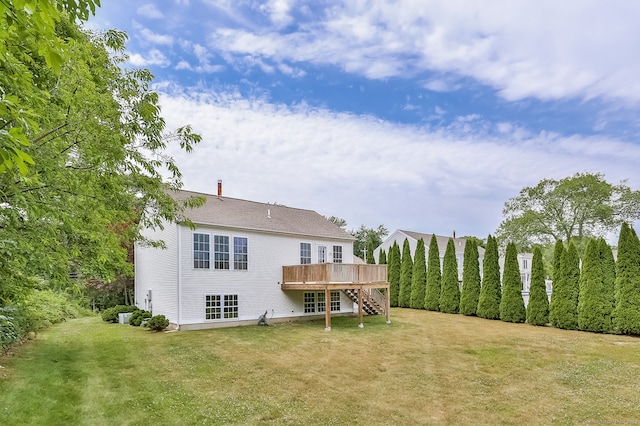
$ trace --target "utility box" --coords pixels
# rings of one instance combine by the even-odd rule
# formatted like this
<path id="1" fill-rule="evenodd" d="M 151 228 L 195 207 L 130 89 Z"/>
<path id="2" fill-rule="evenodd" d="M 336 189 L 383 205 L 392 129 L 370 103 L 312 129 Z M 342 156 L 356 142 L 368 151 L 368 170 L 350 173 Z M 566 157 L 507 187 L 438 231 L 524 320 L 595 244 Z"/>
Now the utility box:
<path id="1" fill-rule="evenodd" d="M 132 313 L 119 313 L 119 323 L 122 324 L 128 324 L 130 319 L 132 315 Z"/>

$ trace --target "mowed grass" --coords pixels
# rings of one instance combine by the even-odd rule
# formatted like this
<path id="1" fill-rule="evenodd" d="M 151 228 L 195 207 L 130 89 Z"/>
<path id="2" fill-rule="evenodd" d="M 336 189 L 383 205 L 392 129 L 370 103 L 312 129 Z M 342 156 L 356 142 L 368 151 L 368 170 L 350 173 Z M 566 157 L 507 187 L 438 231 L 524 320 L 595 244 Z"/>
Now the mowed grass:
<path id="1" fill-rule="evenodd" d="M 0 362 L 0 423 L 10 425 L 167 425 L 190 424 L 534 424 L 640 424 L 640 338 L 576 332 L 416 310 L 393 309 L 391 326 L 386 324 L 383 317 L 365 317 L 365 329 L 357 328 L 357 318 L 334 318 L 332 332 L 324 332 L 324 322 L 311 322 L 184 332 L 154 333 L 140 328 L 102 323 L 99 318 L 76 319 L 53 327 Z"/>

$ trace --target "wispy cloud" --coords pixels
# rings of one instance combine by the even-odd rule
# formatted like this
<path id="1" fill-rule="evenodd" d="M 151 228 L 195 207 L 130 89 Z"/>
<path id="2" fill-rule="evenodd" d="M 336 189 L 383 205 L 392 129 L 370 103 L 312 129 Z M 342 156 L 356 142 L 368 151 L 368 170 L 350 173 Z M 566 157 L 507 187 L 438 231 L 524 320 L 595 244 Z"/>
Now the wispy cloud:
<path id="1" fill-rule="evenodd" d="M 164 19 L 164 14 L 152 3 L 148 3 L 141 6 L 136 9 L 138 15 L 142 16 L 149 19 Z"/>
<path id="2" fill-rule="evenodd" d="M 170 61 L 160 50 L 156 49 L 151 49 L 145 55 L 138 53 L 134 53 L 129 56 L 129 62 L 133 65 L 137 67 L 147 67 L 151 65 L 155 65 L 161 67 L 167 67 L 170 65 Z"/>

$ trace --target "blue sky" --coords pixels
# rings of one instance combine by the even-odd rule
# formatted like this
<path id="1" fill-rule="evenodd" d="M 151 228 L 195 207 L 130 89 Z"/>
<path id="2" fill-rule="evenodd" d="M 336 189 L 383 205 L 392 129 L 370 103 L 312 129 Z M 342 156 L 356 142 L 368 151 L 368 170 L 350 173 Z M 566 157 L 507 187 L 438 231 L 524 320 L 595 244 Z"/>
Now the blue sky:
<path id="1" fill-rule="evenodd" d="M 87 26 L 94 29 L 116 28 L 128 32 L 129 65 L 149 68 L 156 77 L 155 84 L 169 129 L 190 123 L 204 140 L 190 155 L 169 149 L 183 172 L 186 189 L 214 193 L 217 179 L 223 179 L 224 195 L 309 209 L 347 219 L 349 230 L 362 224 L 430 233 L 486 236 L 499 226 L 504 201 L 544 178 L 562 178 L 578 172 L 601 172 L 611 183 L 626 179 L 633 188 L 640 188 L 640 119 L 640 26 L 640 2 L 620 0 L 515 1 L 509 0 L 376 1 L 286 0 L 183 0 L 139 1 L 107 0 Z"/>

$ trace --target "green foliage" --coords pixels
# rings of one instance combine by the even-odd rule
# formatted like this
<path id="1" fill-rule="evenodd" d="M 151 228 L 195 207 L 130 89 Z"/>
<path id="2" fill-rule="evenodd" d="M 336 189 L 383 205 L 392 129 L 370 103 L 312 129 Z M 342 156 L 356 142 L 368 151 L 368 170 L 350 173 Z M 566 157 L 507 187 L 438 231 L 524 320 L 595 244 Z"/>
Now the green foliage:
<path id="1" fill-rule="evenodd" d="M 535 247 L 533 253 L 531 279 L 528 305 L 526 309 L 526 322 L 532 325 L 543 326 L 549 322 L 549 303 L 548 296 L 546 292 L 546 283 L 542 252 L 539 247 Z"/>
<path id="2" fill-rule="evenodd" d="M 574 244 L 570 242 L 567 250 L 563 250 L 560 262 L 560 281 L 553 283 L 553 289 L 550 306 L 550 312 L 549 317 L 550 321 L 555 327 L 574 330 L 578 328 L 578 320 L 577 309 L 579 293 L 579 278 L 580 274 L 578 254 Z"/>
<path id="3" fill-rule="evenodd" d="M 390 249 L 388 271 L 388 279 L 390 286 L 390 304 L 393 308 L 399 306 L 399 301 L 398 303 L 401 275 L 401 256 L 400 249 L 395 240 L 393 245 Z"/>
<path id="4" fill-rule="evenodd" d="M 143 321 L 144 320 L 152 317 L 152 313 L 148 311 L 139 309 L 133 312 L 132 315 L 129 320 L 129 324 L 132 326 L 140 326 Z"/>
<path id="5" fill-rule="evenodd" d="M 366 259 L 368 262 L 369 257 L 368 251 L 370 247 L 372 250 L 381 245 L 384 237 L 388 236 L 388 230 L 382 225 L 380 225 L 376 228 L 369 228 L 362 224 L 357 230 L 353 230 L 349 232 L 357 239 L 353 242 L 354 255 L 362 259 Z M 371 254 L 371 259 L 374 259 L 372 252 Z"/>
<path id="6" fill-rule="evenodd" d="M 85 32 L 56 8 L 72 7 L 71 20 L 77 15 L 84 16 L 96 1 L 7 1 L 0 3 L 0 24 L 15 18 L 19 22 L 1 26 L 0 71 L 0 161 L 5 169 L 0 177 L 0 303 L 17 303 L 44 278 L 54 289 L 69 288 L 78 292 L 79 284 L 69 278 L 71 273 L 83 280 L 113 281 L 117 275 L 132 275 L 133 269 L 127 258 L 127 246 L 140 237 L 138 230 L 144 226 L 159 227 L 163 220 L 182 221 L 181 207 L 166 191 L 181 188 L 181 175 L 173 160 L 165 151 L 174 143 L 189 152 L 200 139 L 188 126 L 167 133 L 160 111 L 158 95 L 150 89 L 153 77 L 148 71 L 119 66 L 124 62 L 126 34 L 113 31 L 97 34 Z M 17 157 L 2 155 L 2 149 L 24 142 L 24 137 L 29 140 L 19 148 L 34 161 L 26 173 Z M 37 19 L 48 21 L 46 34 L 41 32 Z M 5 7 L 10 3 L 18 17 L 10 18 Z M 21 129 L 19 134 L 8 137 L 2 130 Z M 198 200 L 189 200 L 186 204 L 196 205 Z M 29 163 L 22 154 L 16 153 L 24 162 Z M 50 49 L 40 43 L 53 43 Z M 59 73 L 54 68 L 54 62 L 59 64 Z"/>
<path id="7" fill-rule="evenodd" d="M 559 240 L 571 241 L 575 236 L 580 242 L 586 237 L 601 237 L 614 230 L 624 221 L 640 219 L 640 191 L 632 191 L 624 180 L 616 185 L 607 182 L 602 174 L 578 173 L 560 180 L 544 179 L 534 187 L 526 187 L 515 197 L 506 202 L 503 212 L 504 219 L 498 230 L 499 238 L 514 242 L 524 250 L 535 244 L 544 244 Z"/>
<path id="8" fill-rule="evenodd" d="M 553 282 L 560 281 L 562 280 L 561 261 L 563 254 L 566 250 L 562 241 L 563 240 L 557 240 L 555 244 L 553 256 L 553 263 L 552 267 L 553 271 L 552 278 Z"/>
<path id="9" fill-rule="evenodd" d="M 458 277 L 458 269 L 454 243 L 453 239 L 449 239 L 445 252 L 443 263 L 442 285 L 439 304 L 441 312 L 450 313 L 459 313 L 460 293 Z"/>
<path id="10" fill-rule="evenodd" d="M 441 279 L 441 268 L 439 250 L 435 234 L 432 234 L 429 246 L 428 254 L 427 285 L 425 297 L 425 309 L 433 311 L 439 311 L 440 307 Z"/>
<path id="11" fill-rule="evenodd" d="M 401 264 L 400 289 L 399 287 L 398 303 L 400 307 L 410 307 L 411 289 L 412 279 L 413 263 L 411 255 L 409 243 L 406 238 L 403 245 Z"/>
<path id="12" fill-rule="evenodd" d="M 615 291 L 616 305 L 613 314 L 614 326 L 618 333 L 640 335 L 640 244 L 637 235 L 632 227 L 624 223 L 622 226 L 618 243 L 618 256 L 616 266 Z"/>
<path id="13" fill-rule="evenodd" d="M 78 304 L 78 299 L 66 292 L 47 289 L 37 289 L 29 292 L 19 303 L 28 325 L 28 331 L 37 331 L 52 325 L 69 319 L 87 316 L 92 314 L 90 310 Z"/>
<path id="14" fill-rule="evenodd" d="M 477 238 L 467 239 L 465 244 L 463 264 L 463 282 L 460 303 L 460 313 L 464 315 L 476 315 L 481 285 L 481 281 L 479 265 L 479 255 L 477 243 Z"/>
<path id="15" fill-rule="evenodd" d="M 10 346 L 17 343 L 22 336 L 20 332 L 20 328 L 16 320 L 12 314 L 17 310 L 14 308 L 4 308 L 0 307 L 0 354 Z"/>
<path id="16" fill-rule="evenodd" d="M 580 277 L 580 287 L 578 307 L 578 329 L 595 332 L 608 332 L 612 330 L 612 324 L 611 317 L 614 305 L 613 301 L 610 297 L 612 294 L 606 290 L 604 277 L 603 262 L 600 251 L 601 249 L 599 240 L 591 239 L 587 245 L 582 264 L 582 269 Z"/>
<path id="17" fill-rule="evenodd" d="M 373 242 L 369 241 L 370 242 L 367 242 L 366 260 L 366 264 L 375 264 L 374 247 Z"/>
<path id="18" fill-rule="evenodd" d="M 502 295 L 499 307 L 501 320 L 506 322 L 521 323 L 525 321 L 526 317 L 526 312 L 522 295 L 522 284 L 517 257 L 517 249 L 515 243 L 509 242 L 506 249 L 504 268 L 502 282 Z"/>
<path id="19" fill-rule="evenodd" d="M 139 309 L 135 306 L 121 305 L 117 305 L 110 308 L 105 309 L 101 314 L 102 320 L 106 322 L 117 323 L 119 320 L 119 315 L 117 314 L 124 313 L 132 313 Z"/>
<path id="20" fill-rule="evenodd" d="M 150 318 L 147 323 L 147 327 L 155 331 L 161 331 L 165 329 L 169 324 L 169 320 L 163 315 L 157 315 Z"/>
<path id="21" fill-rule="evenodd" d="M 379 252 L 379 259 L 378 264 L 387 264 L 387 255 L 385 251 L 386 250 L 381 249 Z"/>
<path id="22" fill-rule="evenodd" d="M 496 239 L 489 235 L 487 241 L 486 249 L 483 264 L 483 274 L 482 285 L 478 303 L 477 316 L 488 319 L 500 319 L 500 314 L 501 290 L 500 277 L 500 273 L 497 242 Z"/>
<path id="23" fill-rule="evenodd" d="M 426 288 L 426 276 L 427 272 L 426 263 L 426 255 L 424 242 L 422 238 L 418 240 L 416 250 L 414 257 L 414 262 L 412 274 L 412 278 L 410 302 L 410 307 L 416 309 L 424 309 L 424 305 Z"/>

